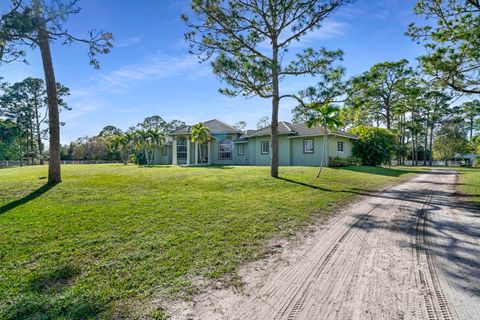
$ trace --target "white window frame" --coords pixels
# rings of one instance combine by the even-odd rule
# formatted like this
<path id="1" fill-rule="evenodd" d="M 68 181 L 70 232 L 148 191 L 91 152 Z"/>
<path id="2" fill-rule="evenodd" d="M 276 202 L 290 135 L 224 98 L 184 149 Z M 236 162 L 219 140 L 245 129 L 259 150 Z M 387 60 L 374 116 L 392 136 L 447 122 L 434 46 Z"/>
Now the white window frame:
<path id="1" fill-rule="evenodd" d="M 233 142 L 230 140 L 223 140 L 219 142 L 218 147 L 218 159 L 221 160 L 231 160 L 232 158 L 233 146 Z"/>
<path id="2" fill-rule="evenodd" d="M 242 144 L 237 144 L 237 155 L 240 156 L 244 156 L 245 154 L 245 144 L 241 143 Z"/>
<path id="3" fill-rule="evenodd" d="M 344 141 L 337 141 L 337 152 L 342 153 L 344 152 Z"/>
<path id="4" fill-rule="evenodd" d="M 167 146 L 163 145 L 165 146 L 162 146 L 162 156 L 167 156 L 168 154 Z"/>
<path id="5" fill-rule="evenodd" d="M 261 150 L 260 150 L 262 155 L 268 155 L 270 152 L 270 141 L 261 141 Z M 267 146 L 266 148 L 264 147 Z"/>
<path id="6" fill-rule="evenodd" d="M 314 139 L 304 139 L 303 142 L 303 150 L 304 154 L 313 154 L 314 152 Z M 311 142 L 311 149 L 309 150 L 307 150 L 306 146 L 307 142 Z"/>
<path id="7" fill-rule="evenodd" d="M 182 160 L 186 160 L 187 158 L 187 139 L 178 139 L 176 145 L 177 159 Z"/>

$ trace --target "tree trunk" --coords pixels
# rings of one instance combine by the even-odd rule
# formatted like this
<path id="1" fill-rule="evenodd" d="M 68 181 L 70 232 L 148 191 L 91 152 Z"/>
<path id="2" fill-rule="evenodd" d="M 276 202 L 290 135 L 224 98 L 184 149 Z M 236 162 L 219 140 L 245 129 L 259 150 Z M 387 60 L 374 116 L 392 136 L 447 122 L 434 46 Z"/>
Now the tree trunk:
<path id="1" fill-rule="evenodd" d="M 324 128 L 323 126 L 324 134 L 323 149 L 322 154 L 320 167 L 319 171 L 317 175 L 317 177 L 318 179 L 322 171 L 322 169 L 324 165 L 324 160 L 326 157 L 326 153 L 327 147 L 326 149 L 327 141 L 327 134 L 325 126 Z"/>
<path id="2" fill-rule="evenodd" d="M 473 115 L 470 119 L 470 137 L 469 141 L 472 141 L 473 139 L 473 134 L 474 120 Z"/>
<path id="3" fill-rule="evenodd" d="M 433 151 L 432 153 L 433 141 L 433 136 L 434 126 L 434 122 L 432 121 L 430 128 L 430 133 L 429 150 L 430 148 L 429 163 L 431 167 L 433 164 L 432 159 Z"/>
<path id="4" fill-rule="evenodd" d="M 19 153 L 20 167 L 24 166 L 23 165 L 23 157 L 22 142 L 21 137 L 19 137 Z"/>
<path id="5" fill-rule="evenodd" d="M 60 134 L 59 115 L 57 95 L 56 82 L 49 42 L 49 35 L 46 29 L 46 24 L 42 16 L 42 20 L 38 32 L 38 44 L 41 54 L 45 78 L 47 93 L 49 120 L 49 161 L 48 184 L 56 184 L 61 182 L 60 153 Z"/>
<path id="6" fill-rule="evenodd" d="M 279 91 L 278 58 L 278 50 L 276 40 L 273 41 L 272 77 L 272 87 L 273 91 L 272 104 L 271 134 L 271 147 L 272 151 L 271 164 L 271 177 L 277 178 L 278 176 L 279 157 L 278 150 L 278 120 L 279 98 Z"/>
<path id="7" fill-rule="evenodd" d="M 200 143 L 197 143 L 198 152 L 200 156 L 200 164 L 203 165 L 203 157 L 202 148 Z"/>
<path id="8" fill-rule="evenodd" d="M 390 107 L 388 106 L 386 106 L 386 126 L 389 131 L 391 128 L 391 114 Z"/>
<path id="9" fill-rule="evenodd" d="M 423 165 L 426 166 L 427 164 L 427 152 L 428 136 L 428 126 L 426 131 L 425 131 L 424 148 Z"/>
<path id="10" fill-rule="evenodd" d="M 33 121 L 31 117 L 30 118 L 30 149 L 31 161 L 31 165 L 34 165 L 34 140 L 33 125 Z"/>
<path id="11" fill-rule="evenodd" d="M 43 148 L 41 136 L 41 132 L 39 115 L 38 106 L 38 99 L 35 95 L 35 116 L 36 124 L 35 122 L 36 128 L 36 136 L 38 146 L 38 150 L 40 162 L 40 166 L 44 164 L 43 153 Z"/>

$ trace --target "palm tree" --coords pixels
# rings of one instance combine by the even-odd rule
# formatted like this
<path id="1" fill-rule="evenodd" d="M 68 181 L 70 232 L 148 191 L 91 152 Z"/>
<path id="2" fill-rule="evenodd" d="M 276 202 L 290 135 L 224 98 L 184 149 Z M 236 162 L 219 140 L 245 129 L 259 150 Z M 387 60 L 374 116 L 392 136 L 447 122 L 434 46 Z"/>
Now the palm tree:
<path id="1" fill-rule="evenodd" d="M 154 156 L 155 147 L 163 144 L 165 140 L 164 135 L 157 129 L 150 129 L 148 130 L 137 130 L 135 136 L 135 145 L 137 150 L 144 152 L 147 164 L 149 166 L 152 164 Z"/>
<path id="2" fill-rule="evenodd" d="M 201 162 L 203 163 L 203 156 L 202 151 L 201 144 L 209 142 L 211 140 L 210 133 L 210 129 L 201 122 L 199 122 L 191 127 L 191 141 L 195 143 L 196 141 L 198 146 L 200 155 Z"/>
<path id="3" fill-rule="evenodd" d="M 151 165 L 154 159 L 155 148 L 158 146 L 162 146 L 164 144 L 165 140 L 165 135 L 158 130 L 160 129 L 154 128 L 156 129 L 151 129 L 147 130 L 148 139 L 147 140 L 147 144 L 146 144 L 149 156 L 148 163 L 149 161 L 149 165 Z"/>
<path id="4" fill-rule="evenodd" d="M 133 135 L 130 133 L 126 133 L 124 134 L 116 135 L 112 137 L 111 136 L 110 142 L 112 149 L 118 152 L 122 161 L 124 165 L 127 165 L 130 152 L 131 144 L 133 140 Z"/>
<path id="5" fill-rule="evenodd" d="M 320 176 L 322 169 L 324 165 L 324 159 L 327 159 L 328 155 L 327 154 L 328 134 L 328 130 L 334 130 L 338 128 L 344 126 L 342 122 L 339 115 L 341 109 L 331 104 L 322 104 L 314 102 L 307 106 L 314 112 L 310 118 L 306 123 L 306 127 L 311 128 L 317 126 L 321 126 L 323 131 L 324 138 L 323 149 L 320 168 L 316 178 Z"/>

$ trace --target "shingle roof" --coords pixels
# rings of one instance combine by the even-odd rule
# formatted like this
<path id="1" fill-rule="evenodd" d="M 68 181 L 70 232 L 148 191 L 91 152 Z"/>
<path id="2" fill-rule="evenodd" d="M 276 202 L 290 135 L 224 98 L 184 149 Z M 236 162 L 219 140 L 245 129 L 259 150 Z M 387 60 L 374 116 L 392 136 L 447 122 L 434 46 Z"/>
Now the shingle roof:
<path id="1" fill-rule="evenodd" d="M 204 125 L 210 129 L 211 134 L 239 133 L 243 133 L 242 131 L 221 121 L 217 119 L 214 119 L 204 122 Z M 170 133 L 171 135 L 188 134 L 191 132 L 191 127 L 193 126 L 187 125 L 177 129 Z"/>
<path id="2" fill-rule="evenodd" d="M 295 124 L 288 122 L 284 121 L 280 121 L 278 128 L 278 135 L 288 135 L 293 137 L 310 136 L 316 136 L 323 135 L 323 129 L 317 126 L 315 127 L 309 128 L 304 124 Z M 246 135 L 246 137 L 254 137 L 271 135 L 271 130 L 269 125 L 268 127 L 257 130 Z M 346 137 L 346 138 L 357 139 L 357 137 L 348 133 L 344 131 L 338 130 L 333 131 L 335 132 L 329 130 L 328 135 L 336 135 Z"/>

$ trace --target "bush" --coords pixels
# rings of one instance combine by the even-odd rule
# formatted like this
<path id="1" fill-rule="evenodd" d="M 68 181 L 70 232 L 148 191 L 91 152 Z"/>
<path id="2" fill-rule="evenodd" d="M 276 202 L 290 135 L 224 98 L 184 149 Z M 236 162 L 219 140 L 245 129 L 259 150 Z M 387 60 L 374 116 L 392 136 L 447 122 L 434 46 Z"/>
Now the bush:
<path id="1" fill-rule="evenodd" d="M 473 167 L 478 168 L 480 168 L 480 156 L 476 157 L 475 156 L 473 163 Z"/>
<path id="2" fill-rule="evenodd" d="M 349 157 L 345 158 L 335 157 L 329 159 L 329 166 L 332 167 L 338 167 L 353 166 L 357 166 L 361 164 L 363 160 L 357 157 Z"/>
<path id="3" fill-rule="evenodd" d="M 395 135 L 389 130 L 383 128 L 379 128 L 364 126 L 361 126 L 353 129 L 349 132 L 356 135 L 360 138 L 354 142 L 353 151 L 353 155 L 361 159 L 363 165 L 376 166 L 386 164 L 390 164 L 393 156 L 393 152 L 395 149 Z"/>

